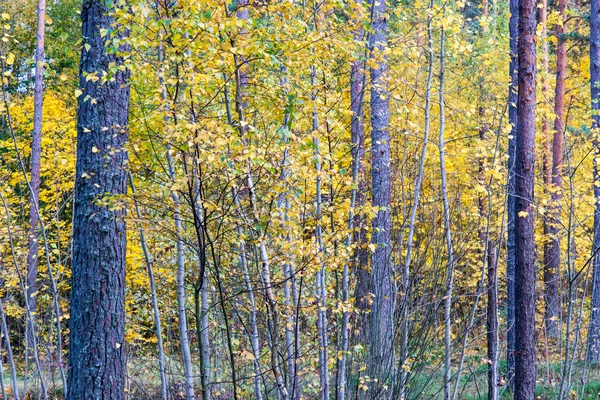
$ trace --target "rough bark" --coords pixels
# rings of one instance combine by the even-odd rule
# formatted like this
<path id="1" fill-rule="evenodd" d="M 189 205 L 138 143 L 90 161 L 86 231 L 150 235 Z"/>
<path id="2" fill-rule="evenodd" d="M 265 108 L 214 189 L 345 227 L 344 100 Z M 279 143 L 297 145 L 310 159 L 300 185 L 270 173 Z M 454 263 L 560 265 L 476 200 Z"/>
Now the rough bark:
<path id="1" fill-rule="evenodd" d="M 536 0 L 521 0 L 519 16 L 518 47 L 519 64 L 518 73 L 518 125 L 515 162 L 516 181 L 515 196 L 515 292 L 516 361 L 515 378 L 515 400 L 533 399 L 535 395 L 536 366 L 535 361 L 535 283 L 536 275 L 533 219 L 534 211 L 535 134 L 536 93 Z"/>
<path id="2" fill-rule="evenodd" d="M 552 156 L 551 197 L 550 214 L 547 219 L 547 225 L 545 229 L 549 240 L 546 244 L 544 250 L 544 280 L 545 286 L 544 295 L 546 308 L 545 313 L 545 321 L 547 336 L 555 338 L 560 334 L 558 328 L 559 298 L 559 274 L 561 249 L 560 232 L 560 216 L 561 212 L 560 203 L 562 199 L 562 170 L 564 146 L 565 100 L 566 57 L 566 40 L 564 36 L 564 23 L 556 25 L 556 34 L 558 41 L 556 60 L 556 79 L 554 113 L 555 113 L 553 139 Z M 560 16 L 565 22 L 565 15 L 567 0 L 559 0 L 558 5 Z"/>
<path id="3" fill-rule="evenodd" d="M 516 341 L 515 326 L 515 227 L 516 220 L 515 205 L 516 174 L 515 169 L 515 153 L 518 128 L 517 111 L 518 59 L 518 34 L 519 0 L 510 0 L 510 10 L 511 16 L 509 22 L 510 46 L 510 62 L 509 66 L 510 84 L 508 98 L 509 120 L 511 127 L 508 150 L 509 155 L 508 164 L 507 211 L 507 311 L 507 381 L 510 387 L 514 386 L 515 356 L 515 345 Z"/>
<path id="4" fill-rule="evenodd" d="M 372 242 L 376 247 L 372 255 L 372 270 L 371 277 L 373 300 L 371 314 L 368 363 L 369 376 L 372 380 L 370 391 L 371 398 L 386 398 L 392 385 L 394 366 L 394 334 L 395 291 L 392 278 L 390 230 L 391 226 L 390 204 L 391 188 L 389 113 L 388 68 L 387 58 L 382 54 L 387 45 L 386 1 L 372 1 L 372 31 L 369 42 L 371 54 L 374 64 L 370 71 L 371 83 L 372 170 L 372 205 L 377 208 L 377 213 L 373 221 Z"/>
<path id="5" fill-rule="evenodd" d="M 590 11 L 590 84 L 592 105 L 592 128 L 594 137 L 595 160 L 593 169 L 595 206 L 594 218 L 592 263 L 593 267 L 591 312 L 588 339 L 587 360 L 592 363 L 600 363 L 600 251 L 597 251 L 600 247 L 600 166 L 597 161 L 600 156 L 600 141 L 598 137 L 600 126 L 600 0 L 592 0 Z"/>
<path id="6" fill-rule="evenodd" d="M 78 99 L 77 128 L 78 135 L 73 226 L 73 247 L 68 388 L 67 399 L 124 399 L 125 370 L 124 343 L 125 309 L 126 230 L 123 207 L 98 202 L 104 196 L 126 195 L 127 155 L 124 148 L 128 138 L 128 117 L 129 99 L 128 72 L 119 70 L 107 82 L 85 78 L 92 73 L 102 77 L 102 72 L 109 71 L 109 63 L 122 64 L 121 57 L 107 52 L 106 42 L 109 38 L 101 34 L 102 29 L 113 29 L 115 21 L 109 14 L 109 4 L 99 0 L 84 0 L 81 11 L 83 44 L 80 65 L 80 87 L 83 93 Z"/>

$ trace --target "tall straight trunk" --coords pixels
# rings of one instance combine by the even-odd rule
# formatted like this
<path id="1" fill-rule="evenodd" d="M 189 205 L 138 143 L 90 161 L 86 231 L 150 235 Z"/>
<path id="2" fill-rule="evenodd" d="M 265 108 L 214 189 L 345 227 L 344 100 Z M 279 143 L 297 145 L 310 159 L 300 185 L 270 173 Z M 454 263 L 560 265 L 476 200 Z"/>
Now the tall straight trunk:
<path id="1" fill-rule="evenodd" d="M 533 399 L 535 395 L 536 366 L 535 361 L 535 285 L 536 275 L 533 214 L 535 159 L 536 74 L 536 13 L 537 9 L 535 0 L 521 0 L 519 16 L 518 49 L 519 60 L 518 77 L 518 126 L 515 161 L 516 165 L 515 211 L 516 217 L 515 228 L 515 301 L 516 347 L 515 400 Z"/>
<path id="2" fill-rule="evenodd" d="M 555 115 L 552 157 L 552 168 L 551 213 L 546 230 L 550 241 L 545 245 L 544 260 L 545 306 L 546 304 L 545 318 L 546 330 L 549 337 L 559 337 L 558 325 L 559 299 L 558 286 L 561 246 L 559 234 L 560 230 L 560 216 L 561 212 L 560 203 L 562 199 L 562 170 L 564 146 L 564 128 L 565 118 L 564 114 L 565 98 L 565 85 L 567 56 L 566 51 L 566 39 L 564 35 L 564 25 L 567 0 L 559 0 L 558 4 L 560 16 L 563 20 L 563 24 L 557 24 L 555 29 L 558 42 L 556 60 L 556 78 L 554 111 Z"/>
<path id="3" fill-rule="evenodd" d="M 112 6 L 101 0 L 84 0 L 81 11 L 83 43 L 80 66 L 80 88 L 83 93 L 78 99 L 77 126 L 78 133 L 73 228 L 73 243 L 68 384 L 67 400 L 109 398 L 117 400 L 124 398 L 125 374 L 124 340 L 125 306 L 126 228 L 123 208 L 106 206 L 97 202 L 98 197 L 126 195 L 127 191 L 127 156 L 125 148 L 128 137 L 129 88 L 127 71 L 118 70 L 109 81 L 85 79 L 89 76 L 100 75 L 109 69 L 111 64 L 122 65 L 122 58 L 106 49 L 109 37 L 102 35 L 100 31 L 113 29 L 115 22 L 110 13 Z"/>
<path id="4" fill-rule="evenodd" d="M 441 190 L 443 206 L 445 237 L 448 255 L 447 274 L 446 288 L 444 298 L 444 387 L 444 399 L 449 400 L 451 397 L 451 356 L 452 352 L 451 339 L 451 312 L 453 288 L 454 276 L 454 258 L 450 214 L 450 209 L 448 197 L 447 176 L 445 161 L 445 139 L 444 135 L 445 125 L 444 91 L 445 61 L 445 31 L 443 26 L 441 31 L 440 58 L 440 81 L 439 100 L 440 116 L 439 139 L 438 141 L 441 177 Z"/>
<path id="5" fill-rule="evenodd" d="M 486 322 L 487 330 L 487 346 L 488 368 L 488 400 L 498 400 L 498 325 L 498 293 L 497 270 L 497 263 L 496 246 L 491 240 L 488 243 L 487 265 L 488 263 L 487 290 L 487 318 Z"/>
<path id="6" fill-rule="evenodd" d="M 138 230 L 140 239 L 140 243 L 142 248 L 149 278 L 152 305 L 155 328 L 155 332 L 157 339 L 159 370 L 161 381 L 161 395 L 164 400 L 168 400 L 168 383 L 166 371 L 163 341 L 162 334 L 160 314 L 158 304 L 153 266 L 145 236 L 144 230 L 141 221 L 141 214 L 135 186 L 133 176 L 129 170 L 128 174 L 136 215 L 138 221 Z"/>
<path id="7" fill-rule="evenodd" d="M 359 310 L 364 310 L 364 300 L 359 299 L 359 296 L 365 297 L 368 292 L 368 272 L 364 269 L 365 265 L 357 261 L 362 257 L 360 253 L 366 253 L 365 237 L 359 233 L 364 229 L 363 218 L 357 218 L 356 208 L 364 206 L 365 200 L 364 180 L 362 179 L 364 154 L 364 121 L 363 114 L 364 82 L 365 77 L 363 64 L 362 60 L 356 60 L 351 64 L 350 87 L 350 98 L 352 115 L 351 119 L 352 163 L 352 185 L 346 244 L 348 248 L 356 244 L 356 251 L 344 266 L 342 281 L 342 299 L 344 306 L 341 325 L 342 333 L 341 347 L 342 357 L 339 364 L 338 379 L 338 395 L 337 400 L 345 400 L 347 380 L 346 374 L 347 366 L 347 354 L 349 347 L 350 324 L 349 299 L 349 266 L 354 264 L 357 276 L 357 291 L 356 302 Z M 368 330 L 366 314 L 362 313 L 359 320 L 362 337 Z M 354 35 L 358 41 L 362 36 L 362 29 Z M 367 291 L 358 288 L 365 285 L 365 280 L 367 284 Z"/>
<path id="8" fill-rule="evenodd" d="M 372 1 L 372 31 L 369 41 L 372 60 L 376 63 L 370 69 L 371 84 L 371 109 L 372 193 L 372 205 L 378 209 L 373 221 L 372 242 L 376 247 L 372 255 L 372 269 L 371 278 L 373 298 L 371 313 L 368 362 L 369 375 L 372 381 L 370 392 L 371 398 L 387 398 L 391 392 L 394 367 L 394 351 L 395 323 L 394 318 L 396 293 L 392 280 L 391 251 L 391 212 L 390 208 L 391 188 L 391 165 L 390 156 L 388 66 L 387 59 L 382 53 L 387 47 L 386 1 Z"/>
<path id="9" fill-rule="evenodd" d="M 316 275 L 317 322 L 317 328 L 319 352 L 319 366 L 320 396 L 321 400 L 329 400 L 329 394 L 328 340 L 327 327 L 327 309 L 326 294 L 325 271 L 325 263 L 321 261 L 321 266 Z M 317 244 L 317 250 L 320 255 L 324 257 L 324 250 L 321 221 L 322 215 L 322 180 L 321 178 L 322 168 L 320 160 L 320 146 L 319 137 L 313 138 L 313 144 L 315 148 L 316 190 L 315 206 L 316 210 L 316 216 L 315 237 Z M 316 70 L 314 66 L 311 66 L 311 77 L 313 88 L 312 101 L 316 102 Z M 312 126 L 313 134 L 317 135 L 319 127 L 318 120 L 318 115 L 315 107 L 312 116 Z"/>
<path id="10" fill-rule="evenodd" d="M 592 363 L 600 363 L 600 357 L 600 237 L 600 166 L 599 162 L 600 154 L 600 140 L 598 136 L 600 132 L 600 0 L 591 0 L 590 9 L 590 81 L 592 116 L 592 128 L 594 136 L 593 144 L 595 153 L 593 174 L 594 182 L 593 188 L 595 200 L 592 263 L 593 267 L 592 290 L 591 311 L 588 338 L 587 360 Z"/>
<path id="11" fill-rule="evenodd" d="M 510 45 L 510 62 L 509 66 L 510 82 L 508 97 L 509 121 L 511 125 L 511 131 L 508 143 L 508 164 L 507 211 L 507 302 L 507 328 L 507 382 L 510 387 L 514 387 L 516 336 L 515 325 L 515 264 L 516 260 L 515 249 L 515 229 L 516 217 L 515 208 L 516 198 L 515 194 L 516 186 L 516 144 L 518 129 L 517 91 L 519 62 L 518 55 L 518 38 L 519 0 L 510 0 L 510 18 L 509 23 Z"/>
<path id="12" fill-rule="evenodd" d="M 30 230 L 28 240 L 27 273 L 27 292 L 29 312 L 32 316 L 31 324 L 26 325 L 27 356 L 29 359 L 29 352 L 32 341 L 30 336 L 35 329 L 38 283 L 37 285 L 38 265 L 38 241 L 39 237 L 38 226 L 39 195 L 41 180 L 41 147 L 43 123 L 42 113 L 43 109 L 43 84 L 44 62 L 45 23 L 46 5 L 45 0 L 38 0 L 35 63 L 34 104 L 33 126 L 31 152 L 31 169 L 30 188 L 31 194 L 29 214 L 29 222 Z"/>

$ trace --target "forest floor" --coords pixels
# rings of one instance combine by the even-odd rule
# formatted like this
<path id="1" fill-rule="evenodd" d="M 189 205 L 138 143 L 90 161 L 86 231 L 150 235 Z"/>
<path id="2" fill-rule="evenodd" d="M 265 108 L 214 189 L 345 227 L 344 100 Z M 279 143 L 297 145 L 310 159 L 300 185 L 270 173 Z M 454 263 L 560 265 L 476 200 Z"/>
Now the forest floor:
<path id="1" fill-rule="evenodd" d="M 153 364 L 149 359 L 147 363 L 142 361 L 128 366 L 129 378 L 127 384 L 127 390 L 130 400 L 157 400 L 161 399 L 160 388 L 160 380 L 157 372 L 152 368 Z M 586 365 L 587 373 L 587 381 L 582 395 L 581 377 L 584 366 L 583 362 L 578 362 L 573 365 L 571 376 L 571 387 L 569 399 L 600 399 L 600 365 L 592 367 Z M 487 399 L 487 365 L 483 363 L 476 368 L 470 370 L 466 368 L 463 373 L 456 397 L 462 400 L 474 400 Z M 413 386 L 411 399 L 443 399 L 443 371 L 429 371 L 423 370 L 412 378 Z M 541 400 L 553 400 L 559 397 L 562 364 L 555 363 L 538 365 L 538 379 L 536 399 Z M 48 381 L 48 392 L 50 399 L 63 399 L 60 379 L 57 378 L 54 383 Z M 507 385 L 502 382 L 499 386 L 499 399 L 512 399 L 512 394 Z M 174 400 L 184 399 L 183 384 L 170 388 Z M 11 394 L 11 385 L 10 376 L 4 373 L 4 382 L 9 398 Z M 28 391 L 33 398 L 37 398 L 40 389 L 30 383 Z M 501 361 L 499 366 L 500 376 L 506 371 L 506 361 Z M 224 390 L 218 398 L 229 399 L 228 394 Z"/>

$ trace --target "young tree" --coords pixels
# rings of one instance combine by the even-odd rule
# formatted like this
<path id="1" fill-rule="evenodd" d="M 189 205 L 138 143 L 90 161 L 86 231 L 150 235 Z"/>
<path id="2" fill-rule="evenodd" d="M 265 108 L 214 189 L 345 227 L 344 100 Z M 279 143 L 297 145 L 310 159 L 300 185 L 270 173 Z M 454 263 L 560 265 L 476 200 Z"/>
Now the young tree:
<path id="1" fill-rule="evenodd" d="M 80 67 L 80 94 L 78 98 L 77 129 L 78 136 L 73 227 L 73 247 L 68 386 L 67 399 L 74 400 L 107 398 L 119 400 L 124 398 L 125 379 L 124 334 L 126 230 L 123 208 L 115 197 L 126 194 L 127 184 L 127 155 L 124 147 L 128 139 L 128 122 L 129 100 L 128 72 L 118 68 L 124 63 L 117 50 L 109 50 L 106 45 L 111 38 L 105 31 L 115 29 L 115 21 L 111 14 L 112 6 L 102 0 L 84 0 L 81 11 L 82 27 L 82 49 Z M 118 67 L 114 75 L 109 73 L 113 65 Z"/>
<path id="2" fill-rule="evenodd" d="M 30 188 L 31 194 L 29 216 L 30 233 L 28 239 L 27 276 L 27 283 L 28 311 L 32 315 L 31 324 L 27 324 L 27 333 L 26 337 L 28 354 L 33 341 L 31 337 L 35 330 L 35 318 L 37 307 L 37 296 L 38 286 L 37 282 L 38 268 L 38 225 L 39 195 L 41 180 L 42 127 L 44 64 L 44 50 L 45 32 L 46 4 L 45 0 L 38 0 L 35 61 L 34 104 L 33 128 L 31 150 L 31 169 Z"/>
<path id="3" fill-rule="evenodd" d="M 386 1 L 373 1 L 372 6 L 372 30 L 369 44 L 374 65 L 370 72 L 372 86 L 371 90 L 372 196 L 373 207 L 377 207 L 377 213 L 373 221 L 372 242 L 376 247 L 372 256 L 372 273 L 371 277 L 373 298 L 371 315 L 369 356 L 368 365 L 369 375 L 373 382 L 371 393 L 371 398 L 385 398 L 386 389 L 391 388 L 394 364 L 394 331 L 395 291 L 392 280 L 390 231 L 391 227 L 390 209 L 391 185 L 389 117 L 388 66 L 386 57 L 383 53 L 387 46 Z"/>
<path id="4" fill-rule="evenodd" d="M 518 78 L 518 102 L 517 133 L 515 155 L 516 186 L 515 191 L 515 295 L 516 359 L 515 382 L 515 399 L 533 399 L 535 395 L 536 362 L 535 357 L 535 281 L 536 277 L 533 214 L 535 147 L 536 81 L 536 0 L 520 0 L 518 36 L 518 55 L 519 59 Z"/>

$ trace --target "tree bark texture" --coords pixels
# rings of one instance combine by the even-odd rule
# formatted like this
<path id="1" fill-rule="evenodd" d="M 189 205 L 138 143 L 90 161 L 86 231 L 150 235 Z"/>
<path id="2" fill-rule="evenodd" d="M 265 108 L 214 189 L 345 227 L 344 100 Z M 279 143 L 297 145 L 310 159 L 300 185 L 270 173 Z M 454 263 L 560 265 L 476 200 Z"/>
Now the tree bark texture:
<path id="1" fill-rule="evenodd" d="M 535 288 L 536 274 L 533 218 L 534 214 L 533 202 L 534 198 L 536 86 L 536 17 L 537 9 L 535 0 L 521 0 L 519 16 L 518 47 L 519 64 L 518 73 L 518 110 L 516 151 L 515 162 L 516 179 L 515 198 L 515 298 L 516 358 L 515 381 L 515 400 L 534 399 L 536 371 L 535 358 Z"/>
<path id="2" fill-rule="evenodd" d="M 372 257 L 372 272 L 371 277 L 373 300 L 371 313 L 370 340 L 368 365 L 369 375 L 373 381 L 371 388 L 371 398 L 385 399 L 388 389 L 392 387 L 392 381 L 394 365 L 394 354 L 393 349 L 395 326 L 394 316 L 395 308 L 395 291 L 392 280 L 390 231 L 391 227 L 390 204 L 391 188 L 389 114 L 388 69 L 387 58 L 382 54 L 387 45 L 386 1 L 372 1 L 373 30 L 369 44 L 375 63 L 370 72 L 372 85 L 371 91 L 372 159 L 372 205 L 377 208 L 377 213 L 373 221 L 372 242 L 376 247 Z"/>
<path id="3" fill-rule="evenodd" d="M 73 248 L 68 387 L 67 399 L 124 399 L 125 359 L 124 355 L 126 232 L 123 207 L 117 204 L 108 204 L 99 202 L 104 196 L 126 195 L 127 155 L 124 147 L 128 139 L 128 115 L 129 99 L 128 72 L 119 70 L 105 83 L 103 79 L 85 79 L 89 74 L 96 74 L 100 77 L 104 71 L 109 71 L 109 63 L 122 64 L 122 59 L 105 48 L 108 37 L 100 34 L 101 29 L 113 29 L 115 21 L 109 14 L 109 4 L 99 0 L 84 0 L 81 13 L 83 45 L 80 64 L 80 87 L 83 93 L 78 99 L 77 128 L 77 152 L 73 233 Z"/>

